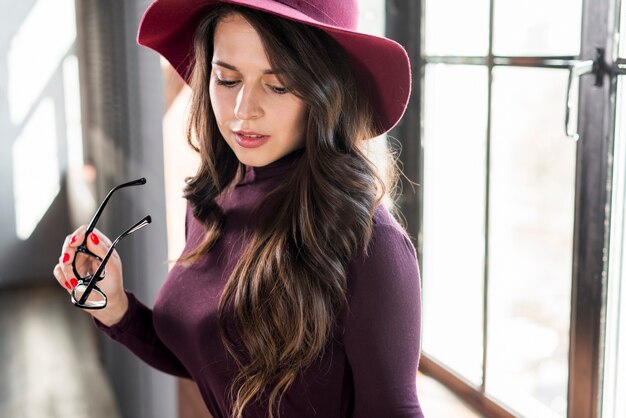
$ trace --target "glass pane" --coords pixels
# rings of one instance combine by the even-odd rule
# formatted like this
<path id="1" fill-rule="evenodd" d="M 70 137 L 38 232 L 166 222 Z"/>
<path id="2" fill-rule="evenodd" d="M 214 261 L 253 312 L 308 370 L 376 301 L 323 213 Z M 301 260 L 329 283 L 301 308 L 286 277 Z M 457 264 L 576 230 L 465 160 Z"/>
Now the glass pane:
<path id="1" fill-rule="evenodd" d="M 530 0 L 526 1 L 508 0 L 494 0 L 494 55 L 505 55 L 545 56 L 554 55 L 578 55 L 580 48 L 582 0 Z"/>
<path id="2" fill-rule="evenodd" d="M 575 183 L 575 164 L 576 142 L 564 135 L 564 103 L 568 73 L 563 70 L 512 68 L 495 68 L 494 73 L 493 94 L 490 189 L 488 328 L 486 389 L 489 395 L 526 417 L 565 417 L 567 404 L 569 330 Z"/>
<path id="3" fill-rule="evenodd" d="M 489 22 L 489 0 L 472 1 L 458 0 L 426 0 L 425 7 L 425 54 L 430 55 L 450 55 L 483 56 L 488 54 Z"/>
<path id="4" fill-rule="evenodd" d="M 619 31 L 620 35 L 619 48 L 619 56 L 626 59 L 626 0 L 622 0 L 622 10 L 620 20 L 620 26 Z"/>
<path id="5" fill-rule="evenodd" d="M 436 65 L 427 65 L 425 77 L 424 148 L 424 178 L 423 279 L 424 351 L 473 384 L 480 385 L 482 381 L 484 243 L 485 232 L 484 223 L 485 207 L 487 92 L 487 71 L 484 67 Z"/>
<path id="6" fill-rule="evenodd" d="M 80 302 L 88 287 L 89 286 L 85 284 L 80 283 L 75 287 L 73 296 L 75 301 L 81 306 L 94 307 L 103 307 L 106 303 L 106 299 L 103 293 L 102 293 L 97 289 L 93 288 L 87 297 L 85 301 Z"/>
<path id="7" fill-rule="evenodd" d="M 385 36 L 385 0 L 359 0 L 359 17 L 358 30 L 362 32 L 377 36 Z"/>
<path id="8" fill-rule="evenodd" d="M 626 236 L 626 225 L 625 221 L 626 201 L 626 103 L 624 95 L 626 94 L 625 77 L 618 77 L 618 86 L 614 159 L 615 163 L 613 177 L 609 257 L 606 330 L 603 399 L 602 418 L 621 418 L 626 416 L 626 399 L 623 395 L 626 391 L 626 324 L 626 246 L 624 240 Z"/>

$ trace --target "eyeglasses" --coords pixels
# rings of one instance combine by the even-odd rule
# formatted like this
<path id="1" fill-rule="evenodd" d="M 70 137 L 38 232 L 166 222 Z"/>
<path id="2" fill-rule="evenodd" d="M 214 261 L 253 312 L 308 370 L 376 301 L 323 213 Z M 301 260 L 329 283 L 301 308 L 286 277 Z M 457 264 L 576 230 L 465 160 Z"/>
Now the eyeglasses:
<path id="1" fill-rule="evenodd" d="M 85 309 L 102 309 L 106 307 L 107 303 L 107 297 L 96 284 L 96 282 L 103 280 L 106 274 L 106 264 L 120 240 L 151 223 L 151 217 L 148 215 L 117 237 L 103 258 L 101 258 L 88 249 L 86 243 L 111 195 L 119 189 L 131 186 L 143 185 L 147 182 L 145 178 L 141 178 L 136 180 L 119 185 L 111 189 L 98 208 L 93 218 L 89 224 L 85 232 L 85 237 L 83 241 L 76 251 L 76 254 L 72 263 L 72 269 L 78 281 L 78 283 L 71 292 L 71 299 L 73 304 L 78 307 Z"/>

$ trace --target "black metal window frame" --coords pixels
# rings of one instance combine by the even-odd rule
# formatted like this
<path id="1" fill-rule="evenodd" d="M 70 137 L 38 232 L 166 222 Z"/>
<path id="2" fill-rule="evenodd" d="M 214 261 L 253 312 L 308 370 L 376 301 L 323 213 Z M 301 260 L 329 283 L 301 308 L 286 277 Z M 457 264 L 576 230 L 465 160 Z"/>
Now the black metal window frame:
<path id="1" fill-rule="evenodd" d="M 409 107 L 402 122 L 389 134 L 399 139 L 402 145 L 401 160 L 406 176 L 421 185 L 414 189 L 408 184 L 403 184 L 404 195 L 399 202 L 411 235 L 417 238 L 416 245 L 419 261 L 422 266 L 423 240 L 423 149 L 424 77 L 426 64 L 439 63 L 454 65 L 479 65 L 488 68 L 488 117 L 486 173 L 485 256 L 488 262 L 489 210 L 489 147 L 491 132 L 492 69 L 499 66 L 568 69 L 573 73 L 575 66 L 585 62 L 592 63 L 590 76 L 580 76 L 578 103 L 578 132 L 580 136 L 576 153 L 575 216 L 572 276 L 568 400 L 568 418 L 601 418 L 602 374 L 608 261 L 606 256 L 609 241 L 613 151 L 615 138 L 617 77 L 626 73 L 626 58 L 617 59 L 616 36 L 619 25 L 620 0 L 583 0 L 580 56 L 495 56 L 492 51 L 494 27 L 493 14 L 495 0 L 490 0 L 489 37 L 489 48 L 487 56 L 425 56 L 424 51 L 424 1 L 410 2 L 399 0 L 386 0 L 387 30 L 385 34 L 406 46 L 413 66 L 413 90 Z M 488 417 L 512 417 L 516 415 L 485 394 L 485 379 L 487 363 L 488 310 L 487 301 L 489 278 L 485 268 L 484 281 L 483 383 L 479 389 L 463 380 L 453 372 L 424 354 L 420 364 L 420 370 L 442 382 Z"/>

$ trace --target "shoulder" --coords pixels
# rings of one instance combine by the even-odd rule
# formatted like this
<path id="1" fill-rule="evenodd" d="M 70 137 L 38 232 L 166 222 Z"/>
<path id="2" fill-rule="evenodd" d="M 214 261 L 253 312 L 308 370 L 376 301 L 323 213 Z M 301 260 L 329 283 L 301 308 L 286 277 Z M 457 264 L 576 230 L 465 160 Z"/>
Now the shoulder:
<path id="1" fill-rule="evenodd" d="M 417 268 L 417 254 L 411 239 L 405 230 L 384 205 L 379 205 L 373 217 L 372 234 L 364 252 L 364 247 L 358 251 L 357 255 L 352 261 L 350 270 L 353 275 L 361 276 L 376 275 L 412 275 L 416 273 Z"/>
<path id="2" fill-rule="evenodd" d="M 375 229 L 376 227 L 381 228 L 390 227 L 396 230 L 400 233 L 406 234 L 404 229 L 395 218 L 384 204 L 379 204 L 373 216 L 373 222 Z"/>
<path id="3" fill-rule="evenodd" d="M 372 234 L 371 239 L 367 247 L 367 254 L 362 254 L 366 257 L 374 253 L 385 253 L 391 251 L 398 253 L 406 253 L 411 258 L 416 258 L 416 252 L 411 239 L 405 229 L 396 219 L 385 205 L 381 203 L 376 210 L 373 217 Z"/>

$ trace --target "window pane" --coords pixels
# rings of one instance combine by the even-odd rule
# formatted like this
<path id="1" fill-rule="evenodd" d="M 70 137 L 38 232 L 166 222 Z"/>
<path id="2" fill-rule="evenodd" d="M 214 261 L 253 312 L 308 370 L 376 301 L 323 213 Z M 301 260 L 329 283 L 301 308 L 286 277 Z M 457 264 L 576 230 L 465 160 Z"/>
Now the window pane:
<path id="1" fill-rule="evenodd" d="M 622 0 L 622 11 L 620 19 L 620 27 L 619 34 L 620 32 L 619 51 L 619 56 L 626 59 L 626 1 Z"/>
<path id="2" fill-rule="evenodd" d="M 358 30 L 362 32 L 378 36 L 385 36 L 385 0 L 359 0 L 359 17 Z"/>
<path id="3" fill-rule="evenodd" d="M 489 0 L 472 1 L 458 0 L 426 0 L 425 7 L 425 51 L 427 55 L 457 55 L 480 56 L 488 55 L 489 20 Z"/>
<path id="4" fill-rule="evenodd" d="M 491 144 L 489 254 L 488 331 L 486 389 L 489 394 L 525 417 L 565 417 L 567 395 L 570 299 L 573 239 L 576 141 L 564 136 L 564 103 L 568 73 L 562 70 L 549 69 L 495 68 L 492 107 L 493 127 Z"/>
<path id="5" fill-rule="evenodd" d="M 551 55 L 578 55 L 580 48 L 582 0 L 529 0 L 525 1 L 509 0 L 495 0 L 494 7 L 494 55 L 538 55 L 542 56 Z"/>
<path id="6" fill-rule="evenodd" d="M 626 106 L 624 95 L 626 94 L 625 77 L 618 78 L 617 112 L 615 139 L 613 184 L 612 191 L 611 223 L 609 251 L 609 268 L 608 277 L 607 308 L 604 375 L 603 406 L 602 418 L 621 418 L 626 416 L 626 399 L 623 395 L 626 391 L 626 324 L 626 246 L 624 240 L 626 236 L 626 225 L 625 221 L 626 201 Z"/>
<path id="7" fill-rule="evenodd" d="M 487 115 L 487 71 L 485 67 L 435 65 L 427 65 L 425 75 L 424 182 L 423 273 L 424 351 L 472 383 L 480 385 L 482 380 L 484 246 L 486 125 Z"/>

